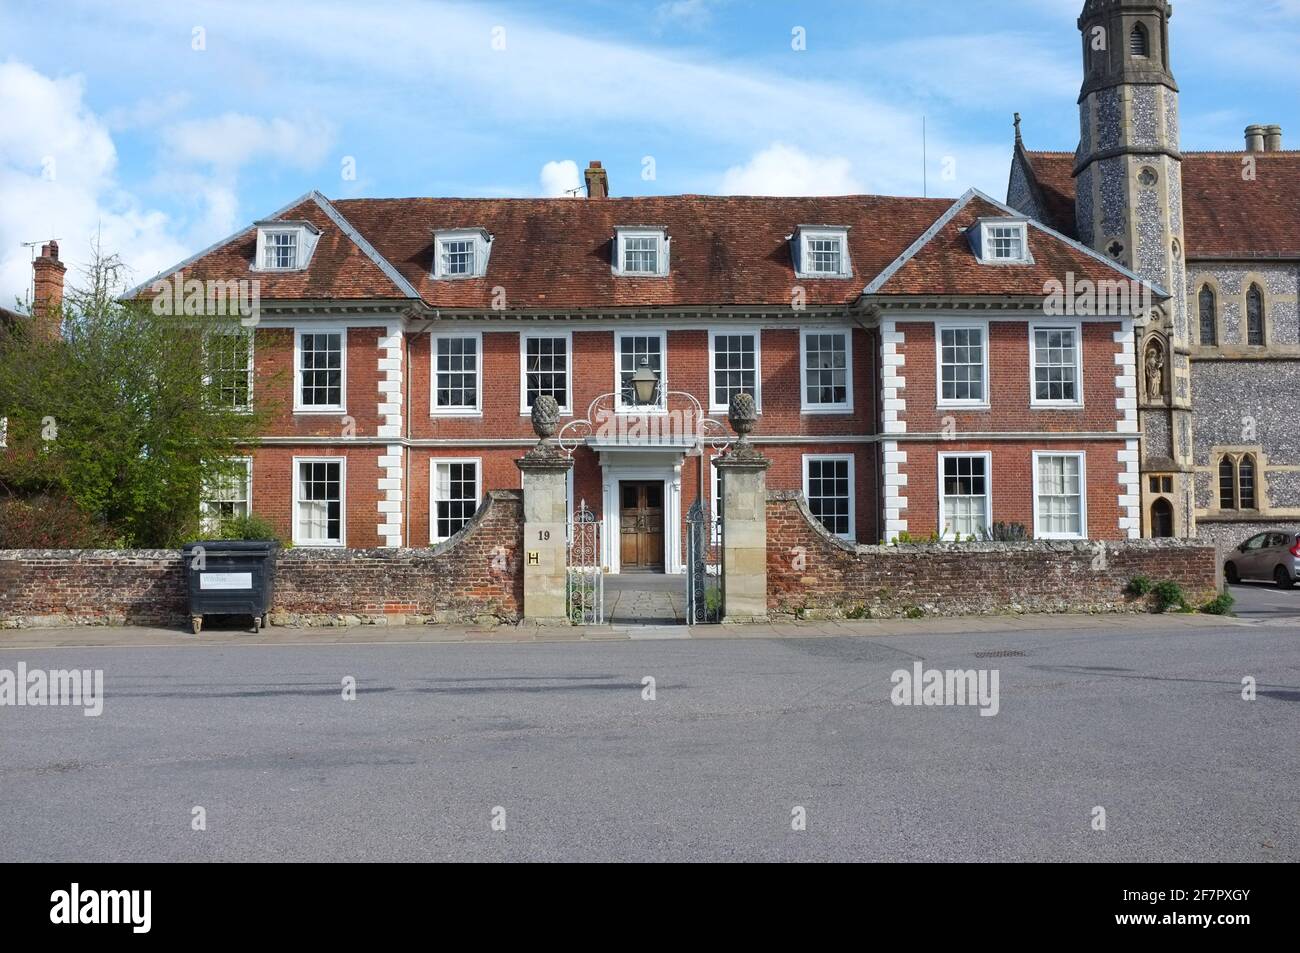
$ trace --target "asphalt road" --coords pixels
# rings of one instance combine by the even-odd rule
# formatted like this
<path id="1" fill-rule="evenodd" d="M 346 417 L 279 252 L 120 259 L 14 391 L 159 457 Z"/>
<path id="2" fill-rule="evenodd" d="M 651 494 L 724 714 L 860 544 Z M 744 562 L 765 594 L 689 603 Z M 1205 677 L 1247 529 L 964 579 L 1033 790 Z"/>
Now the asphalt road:
<path id="1" fill-rule="evenodd" d="M 1146 632 L 1137 617 L 1131 630 L 766 640 L 638 641 L 610 643 L 245 646 L 0 650 L 0 667 L 103 668 L 104 713 L 86 718 L 79 709 L 0 707 L 0 860 L 760 860 L 1300 860 L 1300 624 L 1241 625 Z M 892 671 L 927 667 L 998 670 L 1000 711 L 988 718 L 973 707 L 895 707 L 890 700 Z M 1242 700 L 1242 677 L 1258 679 L 1258 698 Z M 357 700 L 342 699 L 344 677 L 357 679 Z M 1106 830 L 1092 830 L 1095 806 L 1106 809 Z M 204 808 L 207 830 L 192 830 L 194 807 Z M 794 809 L 806 811 L 806 831 L 791 830 Z M 645 676 L 655 678 L 655 701 L 642 699 Z M 492 830 L 494 808 L 504 809 L 505 831 Z"/>
<path id="2" fill-rule="evenodd" d="M 1300 586 L 1286 591 L 1270 583 L 1243 582 L 1236 585 L 1226 587 L 1235 599 L 1233 610 L 1235 617 L 1254 621 L 1290 623 L 1292 619 L 1300 623 Z"/>

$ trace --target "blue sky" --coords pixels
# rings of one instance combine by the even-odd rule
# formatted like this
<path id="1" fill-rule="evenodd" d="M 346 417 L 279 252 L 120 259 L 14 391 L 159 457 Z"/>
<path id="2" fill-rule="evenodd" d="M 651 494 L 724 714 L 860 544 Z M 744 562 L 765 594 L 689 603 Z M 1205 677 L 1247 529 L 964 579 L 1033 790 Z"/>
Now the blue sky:
<path id="1" fill-rule="evenodd" d="M 930 195 L 956 195 L 973 186 L 1004 196 L 1012 135 L 1011 114 L 1020 111 L 1031 148 L 1072 149 L 1076 142 L 1080 52 L 1075 22 L 1083 0 L 871 0 L 792 3 L 737 0 L 584 0 L 580 3 L 296 0 L 196 2 L 0 0 L 0 301 L 7 305 L 26 290 L 30 255 L 21 242 L 56 236 L 74 268 L 97 232 L 143 279 L 315 187 L 332 197 L 417 195 L 522 196 L 561 194 L 591 158 L 605 162 L 614 194 L 922 192 L 921 119 L 927 117 Z M 1300 0 L 1178 0 L 1172 27 L 1174 69 L 1182 90 L 1184 149 L 1239 149 L 1248 122 L 1280 123 L 1294 149 L 1300 139 Z"/>

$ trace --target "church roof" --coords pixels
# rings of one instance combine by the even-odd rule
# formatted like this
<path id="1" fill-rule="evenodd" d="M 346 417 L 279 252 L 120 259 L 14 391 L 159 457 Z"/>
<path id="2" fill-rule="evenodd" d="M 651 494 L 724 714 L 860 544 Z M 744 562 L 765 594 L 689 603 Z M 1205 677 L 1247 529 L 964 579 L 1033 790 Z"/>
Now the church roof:
<path id="1" fill-rule="evenodd" d="M 1221 258 L 1300 258 L 1300 150 L 1265 153 L 1227 152 L 1184 152 L 1182 164 L 1185 242 L 1188 259 Z M 1046 224 L 1072 237 L 1078 237 L 1074 216 L 1075 182 L 1073 175 L 1075 154 L 1063 152 L 1025 151 L 1029 167 L 1043 201 Z M 1254 159 L 1254 177 L 1247 176 L 1246 158 Z"/>

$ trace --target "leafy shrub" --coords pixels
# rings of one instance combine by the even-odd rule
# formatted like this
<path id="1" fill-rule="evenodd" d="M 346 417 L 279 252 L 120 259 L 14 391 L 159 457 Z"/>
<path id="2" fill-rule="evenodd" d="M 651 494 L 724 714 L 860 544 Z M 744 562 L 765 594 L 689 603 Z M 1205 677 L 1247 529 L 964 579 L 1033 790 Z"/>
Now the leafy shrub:
<path id="1" fill-rule="evenodd" d="M 1008 523 L 996 520 L 984 533 L 986 540 L 996 542 L 1023 542 L 1028 540 L 1029 536 L 1026 526 L 1020 523 Z"/>
<path id="2" fill-rule="evenodd" d="M 221 519 L 209 531 L 205 531 L 195 540 L 204 540 L 277 541 L 286 547 L 292 544 L 280 539 L 273 525 L 266 519 L 256 514 L 251 513 L 244 516 L 231 516 Z"/>
<path id="3" fill-rule="evenodd" d="M 28 499 L 14 498 L 0 500 L 0 549 L 61 549 L 102 548 L 112 545 L 107 529 L 92 516 L 70 499 L 60 496 L 39 496 Z"/>
<path id="4" fill-rule="evenodd" d="M 1217 615 L 1229 615 L 1235 602 L 1235 598 L 1229 592 L 1224 592 L 1200 607 L 1202 613 Z"/>
<path id="5" fill-rule="evenodd" d="M 1149 577 L 1145 576 L 1137 576 L 1130 580 L 1125 591 L 1130 595 L 1138 597 L 1145 596 L 1153 590 L 1155 585 Z"/>
<path id="6" fill-rule="evenodd" d="M 1177 583 L 1170 581 L 1164 581 L 1157 584 L 1152 591 L 1156 601 L 1154 612 L 1163 613 L 1171 609 L 1181 609 L 1186 607 L 1186 597 L 1184 591 Z"/>
<path id="7" fill-rule="evenodd" d="M 909 619 L 918 619 L 923 617 L 925 613 L 923 609 L 917 606 L 907 606 L 904 612 L 904 616 Z"/>

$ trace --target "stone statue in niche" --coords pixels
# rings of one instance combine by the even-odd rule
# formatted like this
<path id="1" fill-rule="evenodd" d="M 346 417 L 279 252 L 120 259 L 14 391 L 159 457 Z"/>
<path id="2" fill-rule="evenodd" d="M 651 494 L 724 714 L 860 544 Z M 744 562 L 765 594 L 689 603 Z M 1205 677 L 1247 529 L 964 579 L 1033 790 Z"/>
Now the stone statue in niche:
<path id="1" fill-rule="evenodd" d="M 1164 371 L 1165 363 L 1163 349 L 1159 341 L 1152 340 L 1147 347 L 1144 364 L 1146 379 L 1147 397 L 1150 402 L 1162 401 L 1164 397 Z"/>

